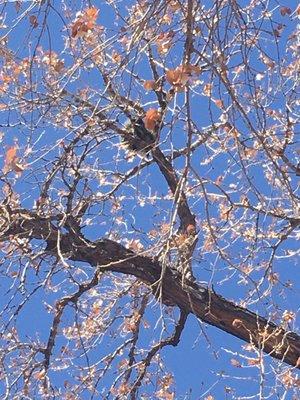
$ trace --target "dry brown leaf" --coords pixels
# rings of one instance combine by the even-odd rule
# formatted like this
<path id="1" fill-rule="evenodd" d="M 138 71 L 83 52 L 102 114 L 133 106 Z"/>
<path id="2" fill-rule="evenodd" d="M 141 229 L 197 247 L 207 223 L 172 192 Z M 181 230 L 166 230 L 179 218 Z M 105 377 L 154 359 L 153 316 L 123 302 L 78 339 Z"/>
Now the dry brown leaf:
<path id="1" fill-rule="evenodd" d="M 7 166 L 11 164 L 16 158 L 17 152 L 18 147 L 16 146 L 11 146 L 13 147 L 9 147 L 6 153 L 5 160 L 5 166 Z"/>
<path id="2" fill-rule="evenodd" d="M 156 84 L 154 80 L 146 80 L 143 85 L 146 91 L 147 90 L 155 90 L 156 88 Z"/>
<path id="3" fill-rule="evenodd" d="M 268 279 L 271 284 L 277 284 L 279 281 L 279 274 L 277 273 L 271 273 L 268 275 Z"/>
<path id="4" fill-rule="evenodd" d="M 209 84 L 205 84 L 203 90 L 203 94 L 206 96 L 210 97 L 212 93 L 212 84 L 208 83 Z"/>
<path id="5" fill-rule="evenodd" d="M 172 41 L 174 36 L 174 32 L 172 31 L 168 31 L 170 32 L 164 32 L 159 34 L 156 39 L 155 42 L 156 43 L 158 52 L 163 55 L 167 54 L 172 45 Z"/>
<path id="6" fill-rule="evenodd" d="M 41 370 L 41 371 L 35 373 L 34 376 L 37 380 L 41 380 L 44 379 L 46 373 L 45 370 Z"/>
<path id="7" fill-rule="evenodd" d="M 239 368 L 241 368 L 241 364 L 238 360 L 234 359 L 231 359 L 230 362 L 232 366 Z"/>
<path id="8" fill-rule="evenodd" d="M 71 36 L 74 38 L 78 37 L 83 36 L 94 28 L 96 24 L 96 20 L 98 15 L 99 10 L 95 7 L 91 7 L 91 8 L 86 9 L 77 19 L 73 24 L 71 28 Z"/>
<path id="9" fill-rule="evenodd" d="M 260 360 L 259 358 L 251 358 L 247 360 L 248 365 L 251 366 L 259 365 L 261 361 Z"/>
<path id="10" fill-rule="evenodd" d="M 29 18 L 30 25 L 31 25 L 33 29 L 34 27 L 34 29 L 38 27 L 39 24 L 38 23 L 37 17 L 35 15 L 31 15 Z"/>
<path id="11" fill-rule="evenodd" d="M 288 322 L 293 322 L 291 321 L 295 320 L 295 313 L 291 311 L 285 310 L 283 314 L 283 321 Z"/>
<path id="12" fill-rule="evenodd" d="M 113 49 L 112 55 L 112 59 L 115 63 L 120 64 L 122 60 L 122 58 L 120 54 L 114 50 Z"/>
<path id="13" fill-rule="evenodd" d="M 17 155 L 18 146 L 13 146 L 9 147 L 6 153 L 5 158 L 3 170 L 4 174 L 10 171 L 13 171 L 17 173 L 17 175 L 20 175 L 24 170 L 25 169 L 23 165 L 19 163 L 19 159 Z"/>
<path id="14" fill-rule="evenodd" d="M 197 66 L 191 65 L 180 65 L 175 69 L 171 69 L 166 72 L 166 78 L 169 83 L 174 86 L 175 90 L 178 92 L 183 91 L 185 87 L 189 80 L 190 79 L 194 80 L 196 76 L 200 74 L 201 70 L 201 68 Z"/>
<path id="15" fill-rule="evenodd" d="M 166 78 L 169 83 L 174 86 L 175 90 L 179 92 L 183 91 L 185 86 L 188 81 L 189 77 L 188 74 L 185 73 L 177 69 L 173 69 L 175 70 L 168 70 L 166 74 Z"/>
<path id="16" fill-rule="evenodd" d="M 155 130 L 156 127 L 161 118 L 161 113 L 156 109 L 149 109 L 146 113 L 146 115 L 144 119 L 145 128 L 151 131 Z"/>
<path id="17" fill-rule="evenodd" d="M 88 8 L 85 12 L 86 17 L 90 20 L 90 21 L 95 22 L 97 18 L 99 10 L 95 7 L 92 7 Z"/>
<path id="18" fill-rule="evenodd" d="M 220 99 L 215 99 L 213 100 L 217 107 L 221 109 L 224 109 L 224 104 L 222 100 Z"/>
<path id="19" fill-rule="evenodd" d="M 282 16 L 289 15 L 293 12 L 292 11 L 289 7 L 281 7 L 280 12 Z"/>
<path id="20" fill-rule="evenodd" d="M 175 12 L 181 9 L 182 6 L 181 5 L 179 1 L 177 0 L 172 0 L 169 4 L 169 6 L 171 10 L 171 11 Z"/>

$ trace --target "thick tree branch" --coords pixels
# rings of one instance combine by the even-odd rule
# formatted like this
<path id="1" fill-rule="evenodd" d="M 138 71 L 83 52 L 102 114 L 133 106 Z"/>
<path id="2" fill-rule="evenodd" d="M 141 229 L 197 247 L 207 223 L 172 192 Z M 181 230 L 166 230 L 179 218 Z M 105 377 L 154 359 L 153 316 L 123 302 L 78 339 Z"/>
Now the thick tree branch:
<path id="1" fill-rule="evenodd" d="M 179 187 L 179 181 L 177 176 L 172 165 L 168 159 L 164 155 L 158 147 L 155 147 L 152 151 L 152 155 L 158 166 L 165 178 L 172 193 L 175 197 L 175 201 L 178 201 L 178 215 L 180 219 L 181 223 L 180 229 L 185 232 L 187 228 L 190 225 L 194 227 L 195 225 L 195 216 L 191 212 L 189 208 L 187 200 L 185 194 L 180 192 Z"/>
<path id="2" fill-rule="evenodd" d="M 168 305 L 178 306 L 183 312 L 193 314 L 203 321 L 247 342 L 252 344 L 270 356 L 300 369 L 300 336 L 294 333 L 285 331 L 280 325 L 276 325 L 264 318 L 225 299 L 207 287 L 188 281 L 182 286 L 181 274 L 168 268 L 163 275 L 162 288 L 162 301 Z M 144 282 L 155 291 L 161 276 L 161 264 L 149 257 L 137 255 L 120 244 L 107 239 L 92 242 L 72 233 L 60 234 L 60 250 L 64 256 L 70 260 L 84 262 L 96 267 L 101 271 L 109 271 L 132 275 Z M 43 239 L 47 244 L 47 249 L 51 255 L 57 256 L 58 229 L 53 225 L 50 218 L 41 217 L 34 212 L 23 210 L 10 210 L 2 208 L 1 228 L 2 234 L 0 241 L 10 240 L 11 235 L 33 239 Z"/>

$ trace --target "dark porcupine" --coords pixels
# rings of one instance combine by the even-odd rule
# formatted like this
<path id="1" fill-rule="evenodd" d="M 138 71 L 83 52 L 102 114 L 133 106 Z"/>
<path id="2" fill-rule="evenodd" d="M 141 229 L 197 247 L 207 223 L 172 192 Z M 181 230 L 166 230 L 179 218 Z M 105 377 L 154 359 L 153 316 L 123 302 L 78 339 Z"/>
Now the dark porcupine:
<path id="1" fill-rule="evenodd" d="M 140 154 L 145 155 L 150 152 L 156 140 L 156 135 L 146 129 L 145 125 L 141 117 L 136 119 L 132 119 L 125 125 L 126 131 L 127 129 L 126 135 L 122 136 L 121 142 L 123 147 L 132 152 Z"/>

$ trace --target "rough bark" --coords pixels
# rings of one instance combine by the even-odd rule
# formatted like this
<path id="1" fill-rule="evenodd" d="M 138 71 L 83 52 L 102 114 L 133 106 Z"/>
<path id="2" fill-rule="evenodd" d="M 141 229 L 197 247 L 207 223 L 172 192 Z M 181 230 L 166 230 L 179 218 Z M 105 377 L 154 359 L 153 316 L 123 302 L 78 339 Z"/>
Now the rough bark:
<path id="1" fill-rule="evenodd" d="M 59 239 L 59 248 L 64 257 L 74 261 L 86 262 L 103 272 L 108 271 L 132 275 L 139 279 L 152 288 L 154 294 L 160 297 L 165 304 L 179 307 L 183 312 L 193 314 L 203 321 L 247 342 L 252 344 L 265 353 L 290 365 L 300 368 L 300 335 L 290 332 L 247 309 L 240 307 L 224 298 L 205 286 L 193 282 L 185 281 L 183 286 L 181 276 L 177 271 L 168 268 L 162 273 L 162 264 L 150 257 L 138 255 L 116 242 L 106 239 L 93 242 L 85 239 L 79 234 L 70 229 L 69 233 L 59 234 L 55 222 L 60 221 L 60 216 L 49 218 L 40 216 L 36 213 L 22 209 L 18 210 L 2 209 L 1 222 L 2 235 L 0 241 L 10 240 L 11 235 L 33 239 L 41 239 L 47 243 L 46 251 L 57 257 L 58 248 L 57 244 Z"/>

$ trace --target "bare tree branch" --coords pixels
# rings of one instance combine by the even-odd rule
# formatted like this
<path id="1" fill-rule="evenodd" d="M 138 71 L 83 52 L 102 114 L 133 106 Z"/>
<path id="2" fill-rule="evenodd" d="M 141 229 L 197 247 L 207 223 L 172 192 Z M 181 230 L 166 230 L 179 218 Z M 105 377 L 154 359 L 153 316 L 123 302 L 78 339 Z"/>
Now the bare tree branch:
<path id="1" fill-rule="evenodd" d="M 165 304 L 179 307 L 184 313 L 193 314 L 201 320 L 253 345 L 272 357 L 299 368 L 300 346 L 300 336 L 294 333 L 286 331 L 280 326 L 275 324 L 251 311 L 238 306 L 218 295 L 211 289 L 193 282 L 187 282 L 183 288 L 181 281 L 173 270 L 167 269 L 163 276 L 162 289 L 162 300 Z M 148 257 L 137 255 L 120 244 L 108 239 L 91 242 L 73 234 L 60 234 L 60 248 L 64 256 L 74 261 L 86 262 L 103 272 L 108 271 L 132 275 L 142 281 L 154 290 L 161 277 L 161 267 L 160 263 Z M 9 235 L 16 235 L 33 239 L 43 239 L 47 244 L 47 251 L 57 257 L 57 240 L 58 230 L 51 224 L 51 219 L 39 217 L 36 213 L 23 210 L 15 210 L 10 212 L 11 223 L 4 231 L 1 241 L 8 240 Z"/>

